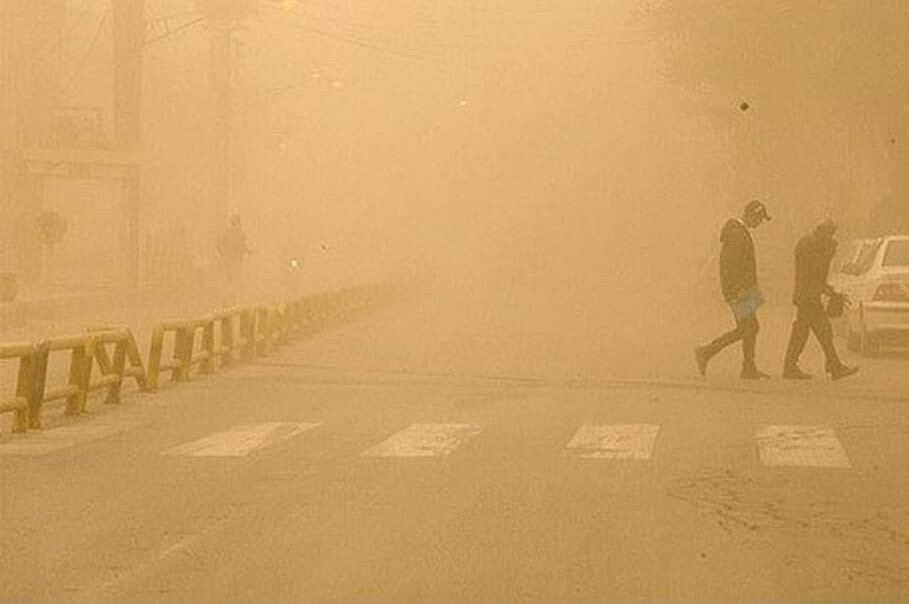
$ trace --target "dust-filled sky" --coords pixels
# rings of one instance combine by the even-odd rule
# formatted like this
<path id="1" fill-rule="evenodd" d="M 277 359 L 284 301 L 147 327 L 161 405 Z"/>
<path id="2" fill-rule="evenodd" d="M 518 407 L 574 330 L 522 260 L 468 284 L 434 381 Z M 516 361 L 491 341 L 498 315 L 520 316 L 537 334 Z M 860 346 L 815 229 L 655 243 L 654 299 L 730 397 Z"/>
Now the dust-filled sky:
<path id="1" fill-rule="evenodd" d="M 233 159 L 235 168 L 232 206 L 248 217 L 249 228 L 258 239 L 299 238 L 309 251 L 317 240 L 363 271 L 417 259 L 450 269 L 547 284 L 622 282 L 685 285 L 711 261 L 719 225 L 751 198 L 764 198 L 787 222 L 771 244 L 782 263 L 792 238 L 826 214 L 841 214 L 845 223 L 857 222 L 856 204 L 868 205 L 890 190 L 883 139 L 904 129 L 905 108 L 890 102 L 876 107 L 868 86 L 899 90 L 894 69 L 866 77 L 864 86 L 837 86 L 834 79 L 844 53 L 858 53 L 862 35 L 844 39 L 848 24 L 865 17 L 873 39 L 882 41 L 874 56 L 900 51 L 895 39 L 877 35 L 897 9 L 855 12 L 850 3 L 825 3 L 824 18 L 813 23 L 802 6 L 776 1 L 761 11 L 736 2 L 544 1 L 530 2 L 459 3 L 402 1 L 365 3 L 265 2 L 238 37 Z M 184 170 L 204 181 L 206 165 L 196 130 L 206 122 L 207 63 L 190 57 L 205 54 L 206 32 L 193 29 L 148 49 L 147 92 L 147 138 L 165 164 L 148 169 L 150 197 L 192 198 L 205 189 L 184 179 L 174 194 L 174 174 Z M 853 57 L 845 74 L 868 72 L 866 63 Z M 157 5 L 158 13 L 178 13 L 184 2 Z M 805 76 L 817 73 L 818 96 Z M 854 91 L 865 90 L 860 112 Z M 737 107 L 744 100 L 753 106 L 747 114 Z M 177 140 L 176 154 L 164 151 Z M 791 62 L 778 49 L 790 48 Z"/>
<path id="2" fill-rule="evenodd" d="M 758 235 L 763 275 L 779 301 L 788 296 L 792 247 L 799 236 L 827 214 L 842 222 L 844 237 L 861 234 L 868 210 L 883 197 L 904 198 L 907 120 L 904 34 L 909 18 L 903 2 L 744 2 L 689 0 L 509 0 L 453 2 L 445 0 L 263 1 L 235 35 L 232 111 L 230 209 L 241 214 L 257 253 L 248 277 L 265 281 L 278 270 L 282 249 L 301 252 L 309 287 L 319 288 L 425 270 L 470 290 L 521 292 L 523 303 L 565 307 L 616 321 L 645 323 L 654 308 L 684 317 L 700 300 L 716 300 L 718 229 L 750 199 L 764 199 L 778 218 Z M 212 216 L 213 118 L 209 52 L 210 31 L 191 0 L 148 0 L 143 95 L 143 242 L 181 235 L 199 267 L 215 270 L 213 239 L 223 225 Z M 110 8 L 105 1 L 71 0 L 67 4 L 60 105 L 110 107 Z M 51 182 L 49 206 L 71 217 L 70 244 L 89 249 L 69 274 L 86 281 L 87 254 L 106 259 L 123 234 L 92 219 L 92 211 L 116 211 L 116 193 L 99 183 Z"/>
<path id="3" fill-rule="evenodd" d="M 629 258 L 650 255 L 654 243 L 697 202 L 699 177 L 695 151 L 709 145 L 690 114 L 686 116 L 660 74 L 658 53 L 635 2 L 611 2 L 458 4 L 397 2 L 366 4 L 301 3 L 290 10 L 263 7 L 241 36 L 242 66 L 238 74 L 234 206 L 252 219 L 251 229 L 292 228 L 304 241 L 324 240 L 363 268 L 418 259 L 456 270 L 543 280 L 600 280 L 605 273 L 625 272 Z M 162 71 L 149 67 L 152 79 L 169 77 Z M 689 245 L 691 231 L 677 235 Z"/>

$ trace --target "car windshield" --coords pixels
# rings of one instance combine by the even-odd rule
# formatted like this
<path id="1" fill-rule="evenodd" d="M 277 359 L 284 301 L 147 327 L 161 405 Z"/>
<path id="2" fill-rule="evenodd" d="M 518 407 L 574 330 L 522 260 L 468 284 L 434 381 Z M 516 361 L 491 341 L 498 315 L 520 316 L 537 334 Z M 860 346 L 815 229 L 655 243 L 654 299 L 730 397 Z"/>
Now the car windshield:
<path id="1" fill-rule="evenodd" d="M 909 267 L 909 240 L 899 240 L 897 241 L 891 241 L 888 246 L 883 259 L 882 265 L 886 267 L 892 267 L 896 266 L 905 267 Z"/>
<path id="2" fill-rule="evenodd" d="M 865 243 L 856 262 L 857 270 L 857 274 L 863 274 L 871 269 L 878 251 L 881 243 L 880 241 Z"/>
<path id="3" fill-rule="evenodd" d="M 862 245 L 861 242 L 851 242 L 848 246 L 841 247 L 833 264 L 839 272 L 847 272 L 854 262 Z"/>

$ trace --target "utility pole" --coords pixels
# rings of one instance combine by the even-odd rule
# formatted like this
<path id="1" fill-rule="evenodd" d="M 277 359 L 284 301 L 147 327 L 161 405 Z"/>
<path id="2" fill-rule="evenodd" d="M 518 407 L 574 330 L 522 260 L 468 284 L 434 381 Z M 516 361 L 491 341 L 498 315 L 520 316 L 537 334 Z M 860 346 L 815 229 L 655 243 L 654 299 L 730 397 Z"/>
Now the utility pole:
<path id="1" fill-rule="evenodd" d="M 230 206 L 230 147 L 232 123 L 231 116 L 233 74 L 234 74 L 233 34 L 234 26 L 230 19 L 218 18 L 211 21 L 211 53 L 212 89 L 214 104 L 214 177 L 212 185 L 213 221 L 216 231 L 225 224 Z"/>
<path id="2" fill-rule="evenodd" d="M 214 232 L 218 232 L 226 222 L 230 206 L 231 186 L 231 145 L 233 86 L 236 69 L 235 32 L 241 28 L 242 21 L 255 10 L 256 0 L 201 0 L 201 8 L 208 21 L 211 34 L 210 47 L 211 62 L 212 96 L 214 107 L 214 125 L 213 140 L 214 172 L 211 190 L 211 203 Z"/>
<path id="3" fill-rule="evenodd" d="M 139 279 L 141 199 L 141 163 L 138 159 L 141 133 L 142 85 L 143 54 L 145 35 L 145 0 L 111 0 L 113 21 L 114 91 L 114 125 L 116 145 L 134 159 L 125 166 L 122 182 L 122 192 L 125 212 L 128 224 L 128 235 L 126 261 L 128 282 L 131 287 L 137 287 Z"/>

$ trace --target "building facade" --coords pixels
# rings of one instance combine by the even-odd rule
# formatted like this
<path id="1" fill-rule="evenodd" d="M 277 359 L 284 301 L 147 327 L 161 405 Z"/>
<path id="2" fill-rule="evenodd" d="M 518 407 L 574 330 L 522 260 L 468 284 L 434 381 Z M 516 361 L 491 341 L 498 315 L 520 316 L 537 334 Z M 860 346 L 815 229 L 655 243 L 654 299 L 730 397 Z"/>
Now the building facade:
<path id="1" fill-rule="evenodd" d="M 57 105 L 60 92 L 62 35 L 66 11 L 66 0 L 4 0 L 0 5 L 0 271 L 16 274 L 18 282 L 29 283 L 37 278 L 35 271 L 40 255 L 37 192 L 31 185 L 23 155 L 24 149 L 41 143 L 50 131 L 53 107 Z"/>

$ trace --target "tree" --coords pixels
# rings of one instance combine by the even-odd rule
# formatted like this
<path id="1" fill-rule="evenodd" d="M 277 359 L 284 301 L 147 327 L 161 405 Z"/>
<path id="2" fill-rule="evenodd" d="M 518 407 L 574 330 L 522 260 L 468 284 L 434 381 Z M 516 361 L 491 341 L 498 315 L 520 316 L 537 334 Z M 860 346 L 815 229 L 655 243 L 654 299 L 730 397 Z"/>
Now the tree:
<path id="1" fill-rule="evenodd" d="M 909 208 L 909 178 L 904 167 L 909 163 L 909 74 L 904 67 L 909 59 L 909 5 L 903 0 L 876 0 L 870 3 L 853 0 L 671 0 L 658 5 L 648 13 L 648 23 L 660 42 L 668 77 L 697 98 L 723 102 L 741 120 L 756 122 L 747 128 L 714 121 L 714 126 L 729 132 L 727 153 L 739 156 L 743 163 L 756 169 L 755 179 L 782 179 L 780 193 L 795 193 L 801 198 L 816 195 L 832 201 L 828 211 L 847 212 L 859 206 L 865 211 L 886 194 L 904 199 Z M 793 216 L 805 208 L 790 207 Z"/>

